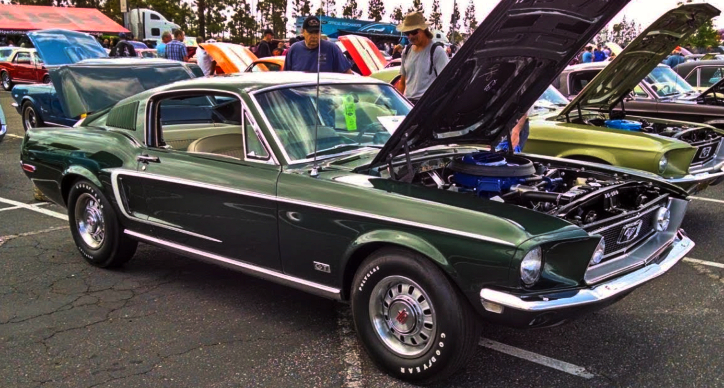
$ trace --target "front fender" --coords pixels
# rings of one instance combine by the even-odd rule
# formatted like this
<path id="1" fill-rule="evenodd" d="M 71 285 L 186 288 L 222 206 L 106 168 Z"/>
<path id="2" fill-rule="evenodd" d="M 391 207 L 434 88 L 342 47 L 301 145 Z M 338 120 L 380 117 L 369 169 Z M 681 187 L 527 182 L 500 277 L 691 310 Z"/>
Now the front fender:
<path id="1" fill-rule="evenodd" d="M 428 257 L 443 267 L 450 268 L 448 261 L 442 253 L 431 244 L 420 237 L 410 233 L 386 229 L 382 229 L 369 232 L 360 236 L 354 241 L 350 245 L 346 251 L 344 256 L 342 268 L 345 268 L 349 262 L 359 250 L 370 244 L 381 243 L 400 246 L 404 247 Z"/>
<path id="2" fill-rule="evenodd" d="M 600 160 L 611 165 L 619 165 L 615 155 L 614 155 L 609 151 L 604 149 L 590 148 L 572 148 L 561 153 L 556 157 L 565 158 L 569 158 L 577 156 L 584 156 L 586 157 Z"/>

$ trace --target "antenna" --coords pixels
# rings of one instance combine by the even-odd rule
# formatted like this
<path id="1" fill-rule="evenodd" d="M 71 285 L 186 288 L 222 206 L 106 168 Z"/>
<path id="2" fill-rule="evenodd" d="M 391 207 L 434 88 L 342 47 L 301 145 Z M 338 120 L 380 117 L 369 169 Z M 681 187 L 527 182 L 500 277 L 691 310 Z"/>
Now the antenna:
<path id="1" fill-rule="evenodd" d="M 318 44 L 317 61 L 317 78 L 316 89 L 315 110 L 316 115 L 315 120 L 314 143 L 314 147 L 313 166 L 310 175 L 313 177 L 318 177 L 320 168 L 317 163 L 317 155 L 318 133 L 319 121 L 321 120 L 319 110 L 320 76 L 320 70 L 321 48 L 322 42 L 321 35 L 321 20 L 320 20 Z M 323 4 L 323 0 L 320 0 L 320 10 Z"/>

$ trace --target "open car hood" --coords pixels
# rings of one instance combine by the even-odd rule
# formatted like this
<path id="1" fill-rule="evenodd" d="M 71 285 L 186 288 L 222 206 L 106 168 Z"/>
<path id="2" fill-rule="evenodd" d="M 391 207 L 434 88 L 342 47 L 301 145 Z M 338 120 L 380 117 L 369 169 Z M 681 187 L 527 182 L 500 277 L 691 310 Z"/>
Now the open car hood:
<path id="1" fill-rule="evenodd" d="M 373 166 L 388 162 L 401 153 L 440 144 L 492 144 L 507 133 L 575 56 L 630 0 L 502 0 L 476 30 L 437 78 L 387 142 L 372 163 Z"/>
<path id="2" fill-rule="evenodd" d="M 578 107 L 609 111 L 625 97 L 678 46 L 680 42 L 695 33 L 702 24 L 721 14 L 718 9 L 709 4 L 699 3 L 683 5 L 664 14 L 643 32 L 619 55 L 592 80 L 583 89 L 560 114 L 565 116 Z"/>
<path id="3" fill-rule="evenodd" d="M 76 118 L 84 114 L 93 113 L 111 106 L 124 99 L 149 89 L 179 81 L 194 78 L 186 66 L 180 62 L 161 59 L 120 58 L 114 59 L 85 61 L 72 65 L 62 66 L 49 69 L 49 73 L 64 114 L 67 118 Z"/>
<path id="4" fill-rule="evenodd" d="M 375 72 L 379 71 L 385 68 L 387 62 L 383 55 L 371 40 L 365 37 L 354 35 L 347 35 L 337 38 L 342 49 L 348 53 L 356 65 L 359 70 L 361 75 L 368 76 Z"/>
<path id="5" fill-rule="evenodd" d="M 700 94 L 696 99 L 697 103 L 707 105 L 719 105 L 724 106 L 724 78 L 723 78 L 717 82 L 709 88 Z"/>
<path id="6" fill-rule="evenodd" d="M 203 43 L 199 45 L 210 55 L 225 74 L 228 74 L 244 72 L 250 64 L 259 58 L 246 47 L 237 44 L 227 43 L 221 43 Z"/>
<path id="7" fill-rule="evenodd" d="M 108 54 L 92 35 L 80 32 L 58 29 L 52 29 L 29 32 L 28 36 L 43 60 L 46 67 L 73 64 L 86 59 L 108 58 Z"/>

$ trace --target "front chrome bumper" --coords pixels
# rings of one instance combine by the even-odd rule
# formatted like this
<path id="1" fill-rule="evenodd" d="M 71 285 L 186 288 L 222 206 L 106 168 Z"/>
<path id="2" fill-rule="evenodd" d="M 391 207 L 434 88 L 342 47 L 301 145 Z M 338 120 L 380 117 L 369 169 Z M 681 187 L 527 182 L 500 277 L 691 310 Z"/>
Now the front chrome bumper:
<path id="1" fill-rule="evenodd" d="M 724 165 L 720 164 L 712 168 L 691 171 L 692 173 L 681 178 L 676 178 L 666 179 L 666 181 L 683 188 L 690 194 L 694 194 L 711 185 L 712 186 L 721 183 L 724 179 Z"/>
<path id="2" fill-rule="evenodd" d="M 626 294 L 636 288 L 662 275 L 668 271 L 677 263 L 694 247 L 695 243 L 680 231 L 672 244 L 670 249 L 665 257 L 653 262 L 642 268 L 621 277 L 601 283 L 590 288 L 582 289 L 563 297 L 547 296 L 540 296 L 535 299 L 525 299 L 519 296 L 491 289 L 482 289 L 480 293 L 481 304 L 489 311 L 504 315 L 506 309 L 529 313 L 537 313 L 555 311 L 576 307 L 581 307 L 598 304 L 604 305 L 608 302 Z M 495 306 L 497 311 L 492 311 L 489 306 Z"/>

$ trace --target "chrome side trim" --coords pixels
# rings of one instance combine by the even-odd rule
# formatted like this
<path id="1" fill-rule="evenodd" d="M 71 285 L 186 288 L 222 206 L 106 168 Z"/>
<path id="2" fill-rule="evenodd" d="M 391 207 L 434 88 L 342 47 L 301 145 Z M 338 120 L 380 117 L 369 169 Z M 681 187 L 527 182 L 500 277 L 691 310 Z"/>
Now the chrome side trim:
<path id="1" fill-rule="evenodd" d="M 295 199 L 275 196 L 267 194 L 250 191 L 229 188 L 227 187 L 192 181 L 179 178 L 172 178 L 150 173 L 139 172 L 131 170 L 116 169 L 111 172 L 111 180 L 116 200 L 119 201 L 119 206 L 126 217 L 143 222 L 145 221 L 128 215 L 122 205 L 119 188 L 117 184 L 117 178 L 122 175 L 139 177 L 190 186 L 202 188 L 268 200 L 314 208 L 338 213 L 367 218 L 424 229 L 490 242 L 511 247 L 517 246 L 510 242 L 478 234 L 411 221 L 364 212 Z"/>
<path id="2" fill-rule="evenodd" d="M 128 230 L 124 230 L 124 233 L 145 242 L 168 248 L 180 254 L 204 260 L 210 260 L 224 264 L 247 274 L 296 288 L 320 296 L 332 299 L 341 300 L 341 290 L 281 273 L 261 267 L 232 259 L 163 240 Z"/>
<path id="3" fill-rule="evenodd" d="M 679 240 L 675 241 L 672 248 L 664 260 L 659 263 L 653 263 L 633 272 L 613 280 L 603 283 L 591 288 L 581 289 L 573 296 L 556 299 L 548 299 L 544 294 L 540 300 L 525 300 L 516 295 L 511 294 L 491 289 L 482 289 L 480 293 L 481 303 L 494 303 L 510 309 L 533 313 L 557 310 L 588 305 L 606 301 L 625 293 L 666 273 L 686 255 L 696 245 L 692 240 L 679 233 Z"/>
<path id="4" fill-rule="evenodd" d="M 129 214 L 126 209 L 120 193 L 120 188 L 117 182 L 118 175 L 130 175 L 117 170 L 114 170 L 111 176 L 111 182 L 114 195 L 119 208 L 125 217 L 131 220 L 150 225 L 159 227 L 177 232 L 199 238 L 219 243 L 222 243 L 222 241 L 205 235 L 199 234 L 165 224 L 142 219 Z"/>
<path id="5" fill-rule="evenodd" d="M 354 77 L 350 75 L 349 79 L 323 80 L 319 85 L 336 85 L 359 84 L 373 84 L 390 85 L 382 81 L 368 77 Z M 249 91 L 248 93 L 252 95 L 280 89 L 284 89 L 301 87 L 312 86 L 317 86 L 317 82 L 298 82 L 300 83 L 295 83 L 276 85 L 270 86 Z"/>
<path id="6" fill-rule="evenodd" d="M 44 123 L 50 125 L 58 127 L 63 127 L 70 128 L 69 126 L 56 123 L 48 121 L 44 121 Z"/>

